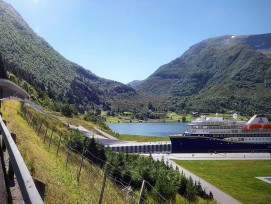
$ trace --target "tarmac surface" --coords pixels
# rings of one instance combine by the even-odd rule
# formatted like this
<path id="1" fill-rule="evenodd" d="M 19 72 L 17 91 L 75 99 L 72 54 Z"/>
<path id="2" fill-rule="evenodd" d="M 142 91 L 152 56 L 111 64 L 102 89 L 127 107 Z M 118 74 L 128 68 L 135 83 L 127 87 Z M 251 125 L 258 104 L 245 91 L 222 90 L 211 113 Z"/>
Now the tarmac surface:
<path id="1" fill-rule="evenodd" d="M 2 160 L 3 162 L 2 158 L 1 158 L 0 161 L 0 203 L 2 204 L 6 204 L 7 202 L 7 195 L 6 186 L 4 174 Z M 2 157 L 3 156 L 2 153 L 2 151 L 1 154 L 0 152 L 1 156 Z M 3 150 L 0 149 L 0 151 L 1 151 Z"/>

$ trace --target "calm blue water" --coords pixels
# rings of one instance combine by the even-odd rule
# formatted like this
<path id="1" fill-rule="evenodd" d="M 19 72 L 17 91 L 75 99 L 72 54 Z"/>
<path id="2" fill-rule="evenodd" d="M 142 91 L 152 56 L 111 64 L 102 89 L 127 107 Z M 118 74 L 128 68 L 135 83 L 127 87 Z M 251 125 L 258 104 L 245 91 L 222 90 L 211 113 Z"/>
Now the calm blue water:
<path id="1" fill-rule="evenodd" d="M 167 137 L 171 134 L 176 134 L 185 132 L 187 127 L 187 123 L 182 123 L 178 122 L 180 123 L 110 123 L 109 126 L 113 131 L 122 134 L 140 135 L 149 136 L 154 136 Z"/>

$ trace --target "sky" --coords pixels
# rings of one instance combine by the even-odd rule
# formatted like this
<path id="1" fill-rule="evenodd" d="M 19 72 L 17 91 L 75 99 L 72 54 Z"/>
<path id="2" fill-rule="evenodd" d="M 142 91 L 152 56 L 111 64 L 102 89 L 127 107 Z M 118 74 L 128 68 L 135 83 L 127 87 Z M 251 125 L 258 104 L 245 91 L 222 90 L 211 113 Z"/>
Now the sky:
<path id="1" fill-rule="evenodd" d="M 136 80 L 144 80 L 153 73 L 162 65 L 168 63 L 180 56 L 194 44 L 208 38 L 224 35 L 237 35 L 271 33 L 271 0 L 265 0 L 4 0 L 15 8 L 34 31 L 42 37 L 62 55 L 67 59 L 84 67 L 100 77 L 126 83 Z"/>

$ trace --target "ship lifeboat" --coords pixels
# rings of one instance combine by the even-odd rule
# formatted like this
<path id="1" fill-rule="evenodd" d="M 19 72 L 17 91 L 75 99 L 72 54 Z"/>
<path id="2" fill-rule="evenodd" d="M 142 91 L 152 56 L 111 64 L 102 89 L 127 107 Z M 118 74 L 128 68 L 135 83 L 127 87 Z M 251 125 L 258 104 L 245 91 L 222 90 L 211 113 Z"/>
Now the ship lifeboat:
<path id="1" fill-rule="evenodd" d="M 263 128 L 263 125 L 261 124 L 250 124 L 249 127 L 249 129 L 254 130 L 258 129 Z"/>
<path id="2" fill-rule="evenodd" d="M 271 124 L 263 124 L 263 129 L 271 129 Z"/>
<path id="3" fill-rule="evenodd" d="M 248 132 L 249 130 L 249 125 L 248 125 L 244 126 L 244 127 L 242 131 L 243 132 Z"/>

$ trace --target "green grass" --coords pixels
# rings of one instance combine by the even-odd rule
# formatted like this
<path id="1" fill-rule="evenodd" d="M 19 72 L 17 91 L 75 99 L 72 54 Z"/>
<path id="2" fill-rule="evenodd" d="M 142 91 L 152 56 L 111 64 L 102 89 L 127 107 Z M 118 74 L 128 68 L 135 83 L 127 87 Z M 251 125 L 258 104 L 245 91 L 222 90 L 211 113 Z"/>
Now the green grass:
<path id="1" fill-rule="evenodd" d="M 130 121 L 131 115 L 127 116 L 120 115 L 112 116 L 106 116 L 105 112 L 104 114 L 104 118 L 105 116 L 106 118 L 107 123 L 127 123 L 131 122 L 135 123 L 139 122 L 138 119 L 131 119 Z M 174 112 L 169 112 L 165 115 L 167 116 L 163 119 L 148 119 L 147 123 L 148 122 L 181 122 L 184 115 L 180 115 Z M 186 120 L 188 122 L 192 120 L 192 116 L 189 114 L 184 116 L 186 117 Z"/>
<path id="2" fill-rule="evenodd" d="M 117 136 L 118 139 L 128 141 L 146 142 L 165 141 L 170 141 L 170 139 L 166 137 L 162 137 L 148 136 L 132 135 L 124 134 L 120 134 L 118 138 Z"/>
<path id="3" fill-rule="evenodd" d="M 223 191 L 224 191 L 243 203 L 256 203 L 263 204 L 270 203 L 271 199 L 271 184 L 262 181 L 254 177 L 258 177 L 271 176 L 271 160 L 254 160 L 232 161 L 198 161 L 192 160 L 190 161 L 175 161 L 180 165 L 199 176 L 203 179 L 209 182 Z"/>
<path id="4" fill-rule="evenodd" d="M 82 169 L 80 183 L 78 183 L 76 179 L 79 167 L 79 162 L 69 161 L 67 169 L 65 164 L 67 156 L 67 154 L 64 149 L 60 151 L 58 155 L 56 155 L 56 146 L 52 144 L 50 149 L 48 146 L 48 141 L 44 143 L 42 138 L 37 135 L 32 127 L 28 125 L 28 124 L 21 115 L 20 107 L 20 103 L 16 101 L 5 101 L 2 105 L 2 111 L 4 119 L 7 121 L 7 126 L 10 131 L 16 133 L 17 137 L 17 146 L 25 162 L 33 177 L 40 179 L 46 184 L 46 192 L 45 203 L 98 203 L 102 186 L 103 172 L 98 168 L 89 164 L 89 163 L 85 161 Z M 103 203 L 118 203 L 120 204 L 128 202 L 126 196 L 123 196 L 120 190 L 107 179 L 105 194 Z M 73 158 L 78 158 L 76 154 L 71 153 Z M 89 169 L 93 169 L 90 173 Z M 55 121 L 51 121 L 52 124 Z"/>

